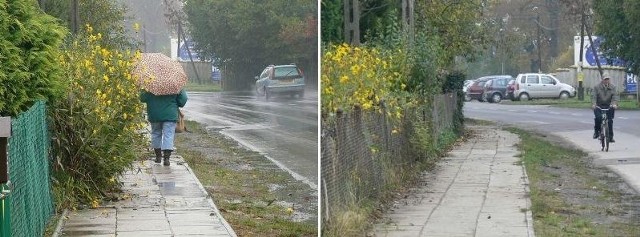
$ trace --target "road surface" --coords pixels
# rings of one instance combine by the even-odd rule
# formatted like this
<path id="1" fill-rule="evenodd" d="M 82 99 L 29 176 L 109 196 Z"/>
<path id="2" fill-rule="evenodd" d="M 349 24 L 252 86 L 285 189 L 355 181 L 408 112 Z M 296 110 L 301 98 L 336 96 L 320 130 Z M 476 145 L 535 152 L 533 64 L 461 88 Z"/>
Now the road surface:
<path id="1" fill-rule="evenodd" d="M 237 141 L 250 149 L 261 153 L 288 172 L 295 178 L 307 184 L 317 191 L 318 173 L 318 99 L 317 91 L 307 91 L 304 98 L 291 97 L 285 96 L 271 98 L 267 101 L 264 96 L 260 97 L 248 92 L 189 93 L 189 99 L 183 111 L 187 120 L 192 120 L 204 124 L 209 128 L 219 129 L 221 133 Z"/>
<path id="2" fill-rule="evenodd" d="M 616 110 L 613 128 L 616 143 L 612 143 L 608 152 L 602 151 L 598 140 L 592 139 L 594 122 L 593 121 L 594 115 L 591 109 L 575 109 L 536 105 L 508 105 L 473 102 L 465 102 L 464 109 L 464 117 L 493 121 L 498 123 L 558 136 L 570 142 L 593 157 L 595 164 L 603 165 L 617 173 L 640 194 L 640 144 L 640 111 L 636 110 L 632 111 Z"/>

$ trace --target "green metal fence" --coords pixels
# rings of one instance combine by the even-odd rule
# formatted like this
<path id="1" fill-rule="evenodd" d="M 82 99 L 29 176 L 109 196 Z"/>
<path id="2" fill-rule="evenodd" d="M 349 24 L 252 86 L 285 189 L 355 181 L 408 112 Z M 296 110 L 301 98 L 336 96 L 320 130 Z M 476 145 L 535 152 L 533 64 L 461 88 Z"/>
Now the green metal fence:
<path id="1" fill-rule="evenodd" d="M 50 184 L 48 153 L 50 143 L 46 120 L 46 108 L 44 102 L 37 102 L 32 108 L 12 120 L 12 135 L 9 139 L 9 179 L 11 184 L 10 205 L 10 220 L 11 236 L 16 237 L 29 236 L 42 236 L 48 221 L 53 213 L 53 205 Z"/>
<path id="2" fill-rule="evenodd" d="M 11 230 L 10 225 L 10 201 L 11 197 L 8 195 L 3 197 L 0 201 L 0 236 L 3 237 L 9 237 L 11 233 L 10 230 Z M 0 184 L 0 193 L 5 194 L 5 190 L 9 190 L 10 191 L 8 187 L 5 183 L 1 183 L 3 184 Z"/>

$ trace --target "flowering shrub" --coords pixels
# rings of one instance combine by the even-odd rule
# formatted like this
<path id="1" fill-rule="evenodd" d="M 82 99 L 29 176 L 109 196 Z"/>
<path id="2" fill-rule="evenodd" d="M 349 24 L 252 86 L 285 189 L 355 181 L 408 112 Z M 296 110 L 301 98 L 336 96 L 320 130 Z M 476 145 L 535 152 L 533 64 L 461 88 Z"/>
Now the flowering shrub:
<path id="1" fill-rule="evenodd" d="M 91 27 L 87 25 L 87 35 L 78 37 L 65 51 L 60 60 L 62 69 L 65 73 L 67 90 L 66 96 L 54 103 L 50 112 L 53 142 L 53 155 L 54 193 L 58 207 L 72 207 L 79 202 L 90 203 L 94 206 L 98 205 L 100 198 L 118 187 L 117 176 L 130 166 L 133 160 L 140 156 L 145 144 L 145 138 L 140 132 L 146 125 L 143 115 L 143 106 L 138 100 L 139 89 L 135 82 L 135 76 L 131 74 L 135 61 L 140 57 L 139 53 L 109 49 L 103 45 L 101 33 L 94 33 Z"/>
<path id="2" fill-rule="evenodd" d="M 401 115 L 401 106 L 408 104 L 404 95 L 405 83 L 408 71 L 407 54 L 402 50 L 380 50 L 376 48 L 356 47 L 343 44 L 328 47 L 322 57 L 321 77 L 322 93 L 322 114 L 332 114 L 339 110 L 347 111 L 355 106 L 359 106 L 364 110 L 375 110 L 383 100 L 387 106 L 389 113 L 398 119 Z"/>

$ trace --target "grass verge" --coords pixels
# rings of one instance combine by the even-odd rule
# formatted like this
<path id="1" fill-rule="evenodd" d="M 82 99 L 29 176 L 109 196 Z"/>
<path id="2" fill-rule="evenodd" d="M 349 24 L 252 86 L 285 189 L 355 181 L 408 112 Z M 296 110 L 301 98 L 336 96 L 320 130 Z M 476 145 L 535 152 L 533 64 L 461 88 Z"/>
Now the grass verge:
<path id="1" fill-rule="evenodd" d="M 317 192 L 307 185 L 292 178 L 290 174 L 284 171 L 260 154 L 246 149 L 240 146 L 234 141 L 214 131 L 209 131 L 201 125 L 191 121 L 186 121 L 190 132 L 177 135 L 175 144 L 179 155 L 182 155 L 211 196 L 225 218 L 239 236 L 317 236 Z"/>
<path id="2" fill-rule="evenodd" d="M 558 107 L 573 108 L 591 108 L 591 103 L 589 97 L 585 95 L 585 100 L 581 101 L 576 97 L 568 99 L 538 99 L 526 101 L 516 101 L 504 100 L 500 103 L 506 104 L 521 105 L 549 105 Z M 635 100 L 621 99 L 619 103 L 619 109 L 624 110 L 639 110 L 640 108 L 637 101 Z"/>
<path id="3" fill-rule="evenodd" d="M 636 225 L 640 219 L 640 197 L 615 174 L 605 168 L 593 166 L 591 160 L 584 152 L 566 148 L 562 144 L 552 143 L 541 136 L 513 128 L 507 129 L 519 135 L 521 139 L 519 146 L 521 151 L 521 158 L 526 168 L 530 183 L 531 197 L 535 232 L 537 236 L 640 236 L 640 228 Z"/>
<path id="4" fill-rule="evenodd" d="M 188 82 L 183 88 L 188 92 L 218 92 L 222 91 L 222 87 L 218 84 L 206 83 L 200 84 L 193 82 Z"/>

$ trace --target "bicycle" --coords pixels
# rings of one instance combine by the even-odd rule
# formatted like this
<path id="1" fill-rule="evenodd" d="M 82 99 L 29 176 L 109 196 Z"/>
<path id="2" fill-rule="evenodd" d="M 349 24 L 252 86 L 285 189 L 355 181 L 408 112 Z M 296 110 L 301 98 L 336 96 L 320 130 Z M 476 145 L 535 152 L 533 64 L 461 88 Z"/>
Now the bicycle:
<path id="1" fill-rule="evenodd" d="M 602 149 L 601 147 L 601 151 L 606 151 L 607 153 L 609 149 L 610 137 L 608 136 L 610 133 L 608 123 L 608 119 L 607 114 L 608 112 L 611 108 L 604 109 L 599 107 L 600 106 L 596 106 L 597 109 L 600 109 L 601 113 L 601 117 L 602 119 L 600 132 L 599 139 L 601 143 Z"/>

